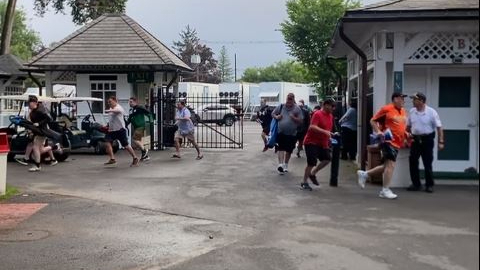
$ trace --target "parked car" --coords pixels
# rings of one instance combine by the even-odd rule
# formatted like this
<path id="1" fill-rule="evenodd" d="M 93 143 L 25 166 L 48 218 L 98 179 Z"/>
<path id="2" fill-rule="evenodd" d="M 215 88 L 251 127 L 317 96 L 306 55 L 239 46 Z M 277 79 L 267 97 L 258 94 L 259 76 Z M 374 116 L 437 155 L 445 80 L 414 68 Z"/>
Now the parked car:
<path id="1" fill-rule="evenodd" d="M 196 117 L 198 122 L 211 123 L 215 123 L 221 126 L 222 125 L 231 126 L 235 123 L 236 119 L 236 110 L 232 107 L 228 105 L 220 104 L 212 104 L 210 105 L 205 105 L 198 108 L 196 112 Z"/>

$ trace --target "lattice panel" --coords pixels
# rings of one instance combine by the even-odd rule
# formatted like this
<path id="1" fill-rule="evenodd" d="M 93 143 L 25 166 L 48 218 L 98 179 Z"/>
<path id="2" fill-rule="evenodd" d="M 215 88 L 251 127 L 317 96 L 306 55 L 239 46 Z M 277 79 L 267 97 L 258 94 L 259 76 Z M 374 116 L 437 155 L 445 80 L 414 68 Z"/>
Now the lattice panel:
<path id="1" fill-rule="evenodd" d="M 62 72 L 52 81 L 65 82 L 76 82 L 76 73 L 72 71 L 64 71 L 66 72 Z"/>
<path id="2" fill-rule="evenodd" d="M 437 33 L 427 40 L 409 59 L 416 60 L 444 60 L 453 59 L 459 57 L 465 59 L 472 60 L 479 59 L 479 38 L 478 34 L 474 33 Z M 454 38 L 458 36 L 463 36 L 467 37 L 470 41 L 469 49 L 465 52 L 454 52 Z"/>

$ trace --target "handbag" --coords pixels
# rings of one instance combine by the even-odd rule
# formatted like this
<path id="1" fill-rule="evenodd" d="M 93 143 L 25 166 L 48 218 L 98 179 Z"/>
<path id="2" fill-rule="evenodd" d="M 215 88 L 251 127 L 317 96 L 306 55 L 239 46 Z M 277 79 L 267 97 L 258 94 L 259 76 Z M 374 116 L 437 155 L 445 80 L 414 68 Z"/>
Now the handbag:
<path id="1" fill-rule="evenodd" d="M 278 133 L 278 120 L 274 118 L 273 118 L 270 125 L 270 135 L 266 146 L 269 148 L 273 148 L 276 144 Z M 282 113 L 283 107 L 283 103 L 280 108 L 280 114 Z"/>

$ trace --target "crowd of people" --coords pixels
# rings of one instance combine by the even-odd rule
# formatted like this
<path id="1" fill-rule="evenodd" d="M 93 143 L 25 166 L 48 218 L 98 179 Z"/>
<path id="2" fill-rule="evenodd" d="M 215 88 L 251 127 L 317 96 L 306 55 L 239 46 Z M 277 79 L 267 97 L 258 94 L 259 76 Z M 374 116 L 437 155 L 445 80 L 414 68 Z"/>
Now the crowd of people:
<path id="1" fill-rule="evenodd" d="M 419 157 L 423 160 L 426 182 L 424 191 L 432 193 L 434 184 L 432 167 L 435 138 L 438 133 L 438 149 L 442 150 L 445 142 L 441 123 L 438 113 L 432 108 L 426 105 L 426 96 L 422 93 L 418 92 L 411 96 L 414 105 L 408 114 L 404 108 L 406 94 L 394 93 L 389 104 L 382 107 L 370 120 L 374 136 L 378 139 L 382 160 L 382 164 L 367 171 L 359 170 L 357 174 L 359 187 L 364 188 L 369 177 L 383 175 L 383 187 L 378 195 L 382 198 L 391 199 L 397 198 L 390 188 L 398 153 L 401 148 L 410 147 L 409 165 L 412 184 L 407 190 L 412 191 L 422 190 L 419 169 Z M 309 181 L 318 187 L 317 173 L 328 165 L 332 158 L 331 151 L 332 137 L 338 135 L 333 114 L 337 103 L 332 99 L 327 99 L 312 110 L 300 99 L 297 104 L 294 93 L 289 93 L 285 102 L 272 109 L 263 99 L 257 116 L 262 128 L 261 138 L 265 145 L 264 152 L 273 146 L 278 159 L 277 172 L 282 175 L 289 172 L 289 162 L 294 151 L 299 159 L 304 149 L 307 163 L 304 172 L 303 180 L 300 185 L 303 190 L 312 190 Z M 131 166 L 138 166 L 139 162 L 149 160 L 148 151 L 143 145 L 142 140 L 146 126 L 145 119 L 151 117 L 150 112 L 140 105 L 135 97 L 129 99 L 130 112 L 127 119 L 125 111 L 118 103 L 116 97 L 110 97 L 107 101 L 109 108 L 104 112 L 109 115 L 108 128 L 105 138 L 107 155 L 110 157 L 105 166 L 117 165 L 112 145 L 113 141 L 119 141 L 122 147 L 128 151 L 132 158 Z M 45 132 L 52 120 L 48 112 L 35 96 L 31 96 L 27 102 L 30 110 L 29 119 L 35 128 L 31 129 L 32 136 L 26 150 L 25 158 L 16 160 L 23 165 L 33 164 L 29 171 L 34 172 L 41 170 L 42 155 L 48 153 L 50 165 L 57 165 L 53 152 L 63 150 L 59 144 L 49 146 Z M 197 151 L 197 160 L 204 158 L 195 140 L 194 129 L 190 111 L 186 106 L 185 100 L 180 100 L 177 104 L 175 120 L 177 128 L 174 137 L 176 150 L 171 158 L 181 159 L 180 146 L 183 141 L 188 141 Z M 356 141 L 357 117 L 356 104 L 352 102 L 346 112 L 339 120 L 343 145 L 341 159 L 356 160 Z M 128 140 L 127 127 L 131 123 L 133 134 L 133 145 L 142 152 L 139 159 Z M 275 143 L 268 142 L 275 137 Z M 276 125 L 272 125 L 273 120 Z"/>
<path id="2" fill-rule="evenodd" d="M 390 188 L 398 153 L 401 148 L 410 147 L 409 165 L 412 184 L 406 190 L 411 191 L 422 191 L 419 169 L 420 156 L 424 165 L 426 182 L 424 191 L 432 194 L 434 183 L 432 170 L 433 154 L 435 139 L 438 133 L 438 149 L 442 151 L 445 142 L 441 123 L 438 113 L 426 104 L 426 96 L 420 91 L 411 96 L 413 107 L 408 114 L 404 108 L 406 95 L 399 93 L 394 93 L 391 98 L 392 102 L 382 107 L 370 120 L 373 131 L 373 135 L 378 141 L 382 160 L 382 164 L 367 171 L 357 170 L 358 184 L 363 189 L 368 178 L 378 175 L 383 175 L 383 186 L 379 194 L 380 198 L 393 199 L 398 197 Z M 281 103 L 272 111 L 263 99 L 261 107 L 258 114 L 259 122 L 262 126 L 262 139 L 265 143 L 264 152 L 268 150 L 270 145 L 269 138 L 275 138 L 275 150 L 278 156 L 277 172 L 282 175 L 288 172 L 288 164 L 293 151 L 297 148 L 297 157 L 301 157 L 300 152 L 304 148 L 307 162 L 305 169 L 303 179 L 300 185 L 302 189 L 312 191 L 309 181 L 314 185 L 319 185 L 316 174 L 328 165 L 332 159 L 331 152 L 333 137 L 338 135 L 333 114 L 337 102 L 331 99 L 324 100 L 321 107 L 316 107 L 311 113 L 302 100 L 297 103 L 294 94 L 290 92 L 287 96 L 285 103 Z M 357 106 L 353 101 L 346 112 L 337 122 L 341 127 L 341 135 L 343 146 L 341 152 L 341 159 L 355 160 L 357 149 Z M 271 121 L 277 121 L 276 125 L 271 125 Z M 268 136 L 273 132 L 278 136 Z"/>

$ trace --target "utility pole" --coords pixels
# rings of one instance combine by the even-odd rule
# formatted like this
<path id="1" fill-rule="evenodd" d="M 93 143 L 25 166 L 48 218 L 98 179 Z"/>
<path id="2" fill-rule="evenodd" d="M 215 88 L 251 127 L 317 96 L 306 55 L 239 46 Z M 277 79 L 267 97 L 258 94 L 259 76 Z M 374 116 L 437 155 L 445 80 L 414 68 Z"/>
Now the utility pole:
<path id="1" fill-rule="evenodd" d="M 10 48 L 12 35 L 13 25 L 15 14 L 16 0 L 8 0 L 8 2 L 6 10 L 4 15 L 4 19 L 2 33 L 1 42 L 0 55 L 10 54 Z"/>
<path id="2" fill-rule="evenodd" d="M 234 75 L 234 82 L 238 81 L 237 80 L 237 56 L 235 52 L 234 57 L 234 70 L 235 68 Z"/>

